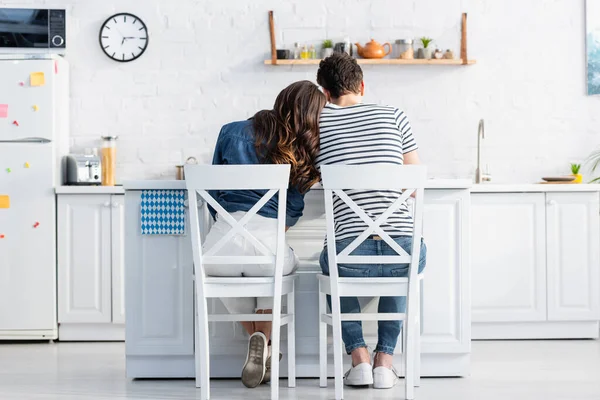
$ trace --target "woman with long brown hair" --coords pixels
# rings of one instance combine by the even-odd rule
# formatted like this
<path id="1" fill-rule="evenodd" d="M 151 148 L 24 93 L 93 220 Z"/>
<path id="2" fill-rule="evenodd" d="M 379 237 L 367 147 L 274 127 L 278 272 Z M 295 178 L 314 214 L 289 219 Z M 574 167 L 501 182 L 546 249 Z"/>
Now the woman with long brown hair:
<path id="1" fill-rule="evenodd" d="M 302 214 L 304 206 L 304 195 L 320 178 L 315 162 L 319 149 L 319 117 L 326 103 L 326 98 L 316 85 L 308 81 L 300 81 L 287 86 L 277 97 L 273 109 L 260 111 L 249 120 L 231 123 L 222 127 L 215 148 L 213 164 L 291 164 L 290 183 L 287 195 L 286 227 L 294 226 Z M 250 335 L 246 362 L 242 371 L 242 382 L 248 387 L 255 387 L 270 379 L 270 344 L 271 322 L 242 322 L 243 326 Z M 274 196 L 244 227 L 267 247 L 275 248 L 277 237 L 277 196 Z M 267 191 L 211 191 L 210 193 L 221 206 L 237 220 L 241 219 Z M 245 276 L 252 277 L 273 275 L 274 265 L 204 265 L 208 276 Z M 229 312 L 239 314 L 272 313 L 273 298 L 225 298 L 221 300 Z M 237 235 L 219 251 L 235 256 L 256 255 L 254 246 L 241 235 Z M 231 230 L 229 224 L 210 211 L 217 220 L 206 237 L 205 247 L 210 248 Z M 292 273 L 299 262 L 292 249 L 286 245 L 284 261 L 284 276 Z"/>

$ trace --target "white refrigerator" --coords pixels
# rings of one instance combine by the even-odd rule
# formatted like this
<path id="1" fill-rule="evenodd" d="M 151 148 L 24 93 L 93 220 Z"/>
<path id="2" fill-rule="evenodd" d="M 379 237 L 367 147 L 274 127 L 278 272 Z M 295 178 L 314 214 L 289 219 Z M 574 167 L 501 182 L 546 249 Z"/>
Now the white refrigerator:
<path id="1" fill-rule="evenodd" d="M 57 339 L 56 282 L 56 212 L 54 188 L 62 183 L 60 160 L 68 150 L 68 116 L 69 104 L 68 81 L 68 64 L 59 56 L 0 55 L 0 340 L 18 340 Z"/>

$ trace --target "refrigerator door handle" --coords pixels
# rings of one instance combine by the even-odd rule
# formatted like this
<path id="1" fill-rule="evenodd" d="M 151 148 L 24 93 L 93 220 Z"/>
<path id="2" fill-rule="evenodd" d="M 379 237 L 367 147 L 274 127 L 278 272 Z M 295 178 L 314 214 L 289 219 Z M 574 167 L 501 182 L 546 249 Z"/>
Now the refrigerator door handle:
<path id="1" fill-rule="evenodd" d="M 53 142 L 50 139 L 38 137 L 31 137 L 27 138 L 10 140 L 0 140 L 0 143 L 37 143 L 42 144 L 49 143 Z"/>

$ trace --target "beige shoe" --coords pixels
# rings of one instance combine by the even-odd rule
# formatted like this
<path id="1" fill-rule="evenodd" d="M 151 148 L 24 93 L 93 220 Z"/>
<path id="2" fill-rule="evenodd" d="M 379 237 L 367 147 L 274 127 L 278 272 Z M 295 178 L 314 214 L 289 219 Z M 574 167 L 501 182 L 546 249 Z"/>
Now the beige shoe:
<path id="1" fill-rule="evenodd" d="M 268 353 L 268 342 L 265 335 L 261 332 L 256 332 L 249 337 L 247 358 L 243 369 L 241 378 L 244 385 L 249 388 L 254 388 L 260 385 L 265 375 L 266 369 L 266 364 Z"/>
<path id="2" fill-rule="evenodd" d="M 271 361 L 272 351 L 271 346 L 268 346 L 268 355 L 266 363 L 266 369 L 264 377 L 262 383 L 266 383 L 270 382 L 271 376 Z M 282 353 L 279 353 L 279 361 L 281 361 L 282 357 Z"/>

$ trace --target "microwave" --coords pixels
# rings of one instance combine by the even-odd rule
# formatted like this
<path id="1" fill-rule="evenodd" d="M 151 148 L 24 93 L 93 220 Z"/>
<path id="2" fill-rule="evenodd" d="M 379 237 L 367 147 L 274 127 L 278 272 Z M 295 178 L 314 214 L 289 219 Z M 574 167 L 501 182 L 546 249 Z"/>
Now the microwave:
<path id="1" fill-rule="evenodd" d="M 11 8 L 0 8 L 0 49 L 62 49 L 66 48 L 66 11 L 63 9 L 33 9 Z"/>

